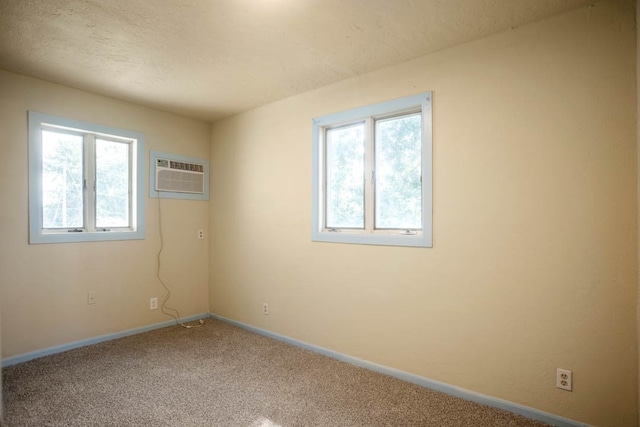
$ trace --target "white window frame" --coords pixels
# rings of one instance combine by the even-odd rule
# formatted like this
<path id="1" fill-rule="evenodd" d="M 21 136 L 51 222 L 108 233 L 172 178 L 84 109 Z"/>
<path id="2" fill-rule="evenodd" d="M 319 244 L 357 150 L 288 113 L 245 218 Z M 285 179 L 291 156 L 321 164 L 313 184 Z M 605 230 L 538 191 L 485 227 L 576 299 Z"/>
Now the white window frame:
<path id="1" fill-rule="evenodd" d="M 36 244 L 123 240 L 140 240 L 145 238 L 145 179 L 144 133 L 86 122 L 33 111 L 28 112 L 29 127 L 29 244 Z M 66 229 L 43 229 L 43 209 L 42 178 L 43 174 L 42 153 L 42 129 L 51 130 L 56 128 L 65 131 L 84 134 L 85 140 L 93 140 L 98 137 L 114 141 L 130 143 L 130 226 L 105 230 L 94 229 L 95 207 L 93 200 L 93 184 L 86 185 L 83 205 L 85 225 L 81 232 L 70 232 Z M 94 166 L 91 154 L 94 145 L 89 144 L 88 155 L 85 155 L 85 178 L 94 179 Z"/>
<path id="2" fill-rule="evenodd" d="M 312 241 L 323 242 L 416 247 L 432 247 L 432 91 L 419 94 L 315 118 L 312 121 Z M 421 167 L 422 171 L 422 219 L 421 230 L 373 230 L 373 209 L 369 208 L 365 209 L 365 230 L 341 229 L 329 229 L 325 227 L 325 143 L 324 139 L 327 129 L 361 121 L 371 121 L 399 114 L 419 111 L 422 115 Z M 370 142 L 365 143 L 370 147 L 374 144 Z M 370 201 L 364 205 L 373 206 Z M 371 198 L 372 193 L 364 196 Z M 366 175 L 365 180 L 371 179 Z M 371 138 L 370 134 L 364 138 Z"/>

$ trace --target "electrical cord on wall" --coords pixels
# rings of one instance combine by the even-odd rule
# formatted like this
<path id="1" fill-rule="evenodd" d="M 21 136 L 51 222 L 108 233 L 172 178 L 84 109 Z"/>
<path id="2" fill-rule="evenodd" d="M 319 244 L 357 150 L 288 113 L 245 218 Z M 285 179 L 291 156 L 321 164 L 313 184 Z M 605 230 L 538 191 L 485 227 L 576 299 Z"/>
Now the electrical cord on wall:
<path id="1" fill-rule="evenodd" d="M 178 310 L 167 305 L 167 303 L 171 296 L 170 282 L 162 278 L 161 273 L 161 256 L 164 249 L 164 239 L 162 225 L 162 220 L 161 201 L 160 192 L 158 192 L 158 218 L 160 243 L 160 247 L 157 256 L 157 278 L 164 288 L 166 292 L 160 307 L 163 314 L 172 317 L 176 320 L 176 324 L 188 329 L 200 327 L 204 324 L 204 320 L 200 319 L 197 325 L 187 325 L 180 321 L 180 314 Z"/>

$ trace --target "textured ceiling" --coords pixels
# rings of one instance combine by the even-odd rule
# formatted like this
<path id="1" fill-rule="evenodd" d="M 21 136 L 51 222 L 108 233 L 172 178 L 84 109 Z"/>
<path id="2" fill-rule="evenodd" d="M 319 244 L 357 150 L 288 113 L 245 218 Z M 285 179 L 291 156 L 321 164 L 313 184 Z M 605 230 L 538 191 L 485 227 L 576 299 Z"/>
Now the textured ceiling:
<path id="1" fill-rule="evenodd" d="M 0 68 L 129 101 L 210 121 L 376 69 L 424 55 L 428 53 L 561 13 L 594 2 L 583 0 L 0 0 Z"/>

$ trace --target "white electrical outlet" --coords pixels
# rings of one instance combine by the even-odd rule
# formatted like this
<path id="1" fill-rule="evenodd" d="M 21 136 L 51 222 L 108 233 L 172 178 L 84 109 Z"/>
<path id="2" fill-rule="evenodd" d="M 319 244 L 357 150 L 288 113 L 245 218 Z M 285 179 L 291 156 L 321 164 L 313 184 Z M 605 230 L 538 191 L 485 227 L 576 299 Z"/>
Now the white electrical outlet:
<path id="1" fill-rule="evenodd" d="M 200 239 L 204 239 L 204 230 L 198 230 L 197 238 Z"/>
<path id="2" fill-rule="evenodd" d="M 87 304 L 89 305 L 96 304 L 96 297 L 95 292 L 89 292 L 87 296 Z"/>
<path id="3" fill-rule="evenodd" d="M 158 308 L 158 298 L 156 297 L 152 297 L 154 298 L 150 298 L 150 310 L 154 310 Z"/>
<path id="4" fill-rule="evenodd" d="M 557 388 L 564 389 L 562 390 L 572 391 L 572 371 L 557 368 L 556 383 Z"/>
<path id="5" fill-rule="evenodd" d="M 268 305 L 267 303 L 263 303 L 262 311 L 263 315 L 267 315 L 269 314 Z"/>

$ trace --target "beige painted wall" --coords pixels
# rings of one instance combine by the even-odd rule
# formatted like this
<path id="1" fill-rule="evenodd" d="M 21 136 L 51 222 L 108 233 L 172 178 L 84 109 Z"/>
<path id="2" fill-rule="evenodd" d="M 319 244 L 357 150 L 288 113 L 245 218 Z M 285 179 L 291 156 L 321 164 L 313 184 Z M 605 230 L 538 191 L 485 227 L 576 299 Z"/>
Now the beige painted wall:
<path id="1" fill-rule="evenodd" d="M 606 1 L 554 18 L 440 52 L 284 100 L 216 123 L 212 126 L 211 231 L 210 306 L 212 312 L 307 342 L 408 372 L 587 423 L 604 426 L 637 426 L 638 370 L 636 312 L 637 273 L 636 102 L 634 0 Z M 311 205 L 311 118 L 427 90 L 434 90 L 434 248 L 428 249 L 313 243 L 310 239 Z M 574 392 L 555 389 L 556 367 L 574 371 Z M 270 315 L 261 315 L 261 302 L 269 302 Z"/>
<path id="2" fill-rule="evenodd" d="M 144 132 L 146 139 L 146 163 L 150 149 L 204 158 L 209 158 L 210 124 L 169 114 L 26 77 L 0 71 L 0 156 L 3 160 L 0 170 L 0 266 L 2 326 L 2 354 L 5 358 L 66 343 L 170 320 L 158 310 L 149 311 L 149 297 L 164 297 L 164 292 L 156 278 L 156 256 L 159 246 L 157 199 L 147 199 L 146 224 L 146 240 L 68 244 L 28 245 L 27 109 Z M 208 229 L 209 206 L 208 202 L 162 200 L 162 215 L 165 243 L 163 274 L 173 285 L 173 296 L 169 303 L 185 316 L 208 312 L 208 241 L 196 239 L 197 229 Z M 94 306 L 86 304 L 88 291 L 96 292 L 97 302 Z"/>

